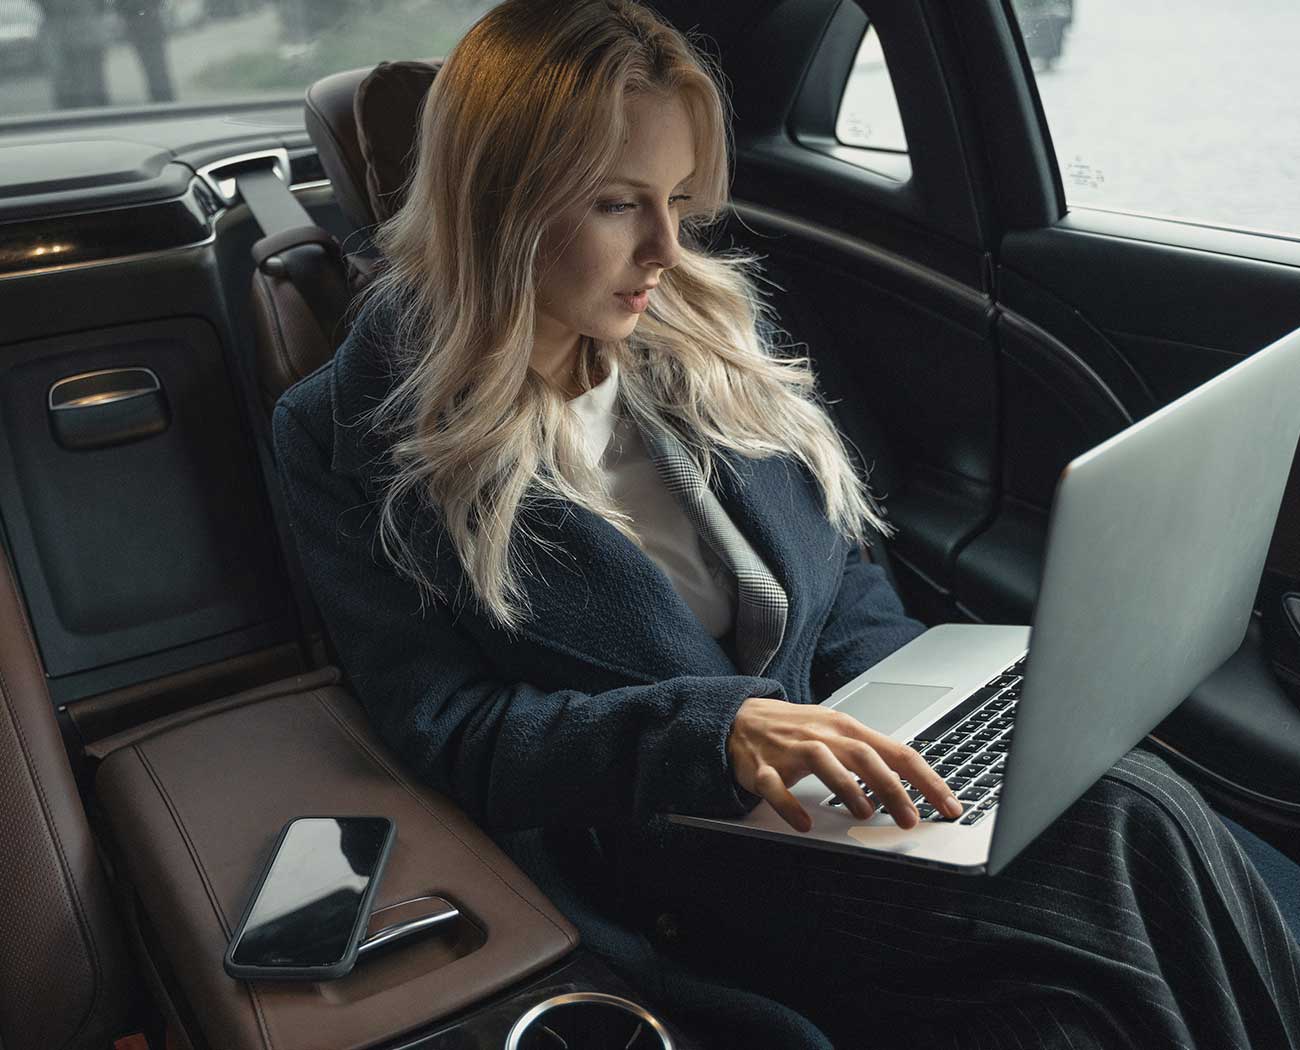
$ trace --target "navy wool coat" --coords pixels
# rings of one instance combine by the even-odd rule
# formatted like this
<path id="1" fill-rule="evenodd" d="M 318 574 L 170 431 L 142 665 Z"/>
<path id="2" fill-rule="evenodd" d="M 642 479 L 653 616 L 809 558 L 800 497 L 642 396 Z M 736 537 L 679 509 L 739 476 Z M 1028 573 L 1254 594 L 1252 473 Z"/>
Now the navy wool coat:
<path id="1" fill-rule="evenodd" d="M 690 994 L 674 995 L 656 952 L 628 923 L 599 874 L 626 837 L 671 841 L 664 812 L 738 816 L 757 802 L 732 779 L 724 744 L 735 712 L 749 696 L 812 704 L 925 630 L 906 615 L 883 570 L 831 528 L 824 512 L 819 485 L 800 463 L 785 457 L 750 459 L 722 451 L 739 470 L 739 481 L 720 468 L 713 485 L 720 502 L 787 592 L 789 607 L 784 640 L 761 678 L 739 674 L 726 647 L 708 633 L 656 563 L 602 518 L 565 500 L 530 510 L 529 527 L 557 545 L 558 555 L 520 540 L 533 616 L 516 635 L 502 631 L 474 608 L 467 582 L 435 514 L 412 503 L 403 510 L 403 528 L 415 527 L 415 553 L 450 601 L 421 606 L 416 586 L 389 565 L 377 541 L 377 472 L 385 467 L 383 442 L 356 421 L 395 384 L 383 312 L 371 306 L 362 313 L 334 359 L 284 392 L 273 412 L 274 445 L 293 533 L 309 585 L 347 677 L 381 738 L 427 783 L 448 795 L 484 827 L 577 925 L 586 943 L 639 983 L 686 1004 Z M 726 890 L 690 885 L 694 895 Z"/>

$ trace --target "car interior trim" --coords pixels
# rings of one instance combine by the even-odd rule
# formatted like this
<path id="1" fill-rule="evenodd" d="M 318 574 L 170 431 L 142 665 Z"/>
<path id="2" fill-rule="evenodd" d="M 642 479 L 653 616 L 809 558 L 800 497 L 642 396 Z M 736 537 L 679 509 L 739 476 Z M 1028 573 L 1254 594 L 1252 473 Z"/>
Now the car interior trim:
<path id="1" fill-rule="evenodd" d="M 43 217 L 27 222 L 5 223 L 6 246 L 0 249 L 0 280 L 42 276 L 91 267 L 111 266 L 173 256 L 177 253 L 204 249 L 216 243 L 216 223 L 242 204 L 219 203 L 204 198 L 212 191 L 208 180 L 196 178 L 183 196 L 166 200 Z M 291 185 L 293 194 L 311 194 L 312 203 L 326 203 L 333 198 L 329 179 L 316 179 Z M 135 251 L 131 242 L 145 239 L 161 225 L 171 227 Z M 42 263 L 52 247 L 68 259 L 52 265 Z M 66 242 L 73 218 L 76 226 L 77 243 Z M 218 170 L 240 159 L 234 158 L 210 166 Z M 323 191 L 330 191 L 327 199 L 320 196 Z"/>
<path id="2" fill-rule="evenodd" d="M 1300 239 L 1276 232 L 1262 231 L 1252 232 L 1208 225 L 1191 219 L 1114 210 L 1075 204 L 1053 225 L 1054 230 L 1096 237 L 1148 242 L 1164 248 L 1180 248 L 1294 267 L 1300 264 Z"/>
<path id="3" fill-rule="evenodd" d="M 132 367 L 95 370 L 64 378 L 51 386 L 47 401 L 50 411 L 67 411 L 139 397 L 158 392 L 162 388 L 157 376 L 151 369 L 143 367 Z M 125 377 L 127 382 L 136 384 L 113 390 L 102 389 L 108 381 L 97 377 Z M 133 379 L 128 375 L 145 377 L 144 385 Z"/>
<path id="4" fill-rule="evenodd" d="M 1093 387 L 1094 393 L 1100 396 L 1117 414 L 1119 423 L 1126 427 L 1134 421 L 1133 415 L 1111 388 L 1087 362 L 1064 343 L 1033 322 L 1012 311 L 999 307 L 999 316 L 1007 326 L 1018 334 L 1033 341 L 1037 349 L 1051 352 L 1059 361 L 1073 369 Z"/>
<path id="5" fill-rule="evenodd" d="M 983 312 L 990 307 L 991 299 L 967 285 L 888 250 L 879 248 L 807 220 L 793 218 L 769 208 L 747 201 L 733 200 L 732 208 L 741 219 L 752 219 L 819 244 L 870 262 L 929 288 L 943 297 L 957 302 L 973 311 Z"/>
<path id="6" fill-rule="evenodd" d="M 616 1007 L 629 1014 L 650 1028 L 659 1037 L 661 1050 L 674 1050 L 675 1044 L 658 1019 L 636 1003 L 622 997 L 600 992 L 578 991 L 555 996 L 535 1005 L 518 1019 L 507 1039 L 505 1050 L 517 1050 L 526 1045 L 524 1038 L 534 1021 L 553 1009 L 572 1004 L 585 1003 L 598 1003 Z"/>
<path id="7" fill-rule="evenodd" d="M 1054 147 L 1033 72 L 1010 0 L 974 0 L 948 7 L 962 67 L 951 71 L 962 83 L 978 119 L 986 172 L 997 172 L 997 177 L 985 180 L 1002 230 L 1043 227 L 1056 221 L 1065 212 L 1065 198 Z"/>
<path id="8" fill-rule="evenodd" d="M 128 204 L 115 207 L 41 217 L 28 221 L 4 223 L 5 243 L 0 249 L 0 280 L 43 275 L 92 266 L 112 265 L 141 259 L 158 258 L 205 247 L 214 243 L 215 237 L 207 186 L 193 179 L 183 195 L 162 201 Z M 60 262 L 49 264 L 50 257 L 60 257 Z"/>
<path id="9" fill-rule="evenodd" d="M 227 206 L 232 205 L 239 197 L 235 176 L 239 170 L 249 167 L 259 161 L 272 161 L 272 170 L 282 181 L 291 182 L 291 165 L 288 149 L 284 147 L 248 152 L 206 164 L 198 168 L 196 174 L 206 182 Z"/>
<path id="10" fill-rule="evenodd" d="M 1197 774 L 1225 789 L 1256 802 L 1292 813 L 1300 814 L 1300 803 L 1283 799 L 1248 788 L 1202 764 L 1175 747 L 1153 734 L 1148 734 L 1147 738 L 1181 762 L 1195 769 Z"/>

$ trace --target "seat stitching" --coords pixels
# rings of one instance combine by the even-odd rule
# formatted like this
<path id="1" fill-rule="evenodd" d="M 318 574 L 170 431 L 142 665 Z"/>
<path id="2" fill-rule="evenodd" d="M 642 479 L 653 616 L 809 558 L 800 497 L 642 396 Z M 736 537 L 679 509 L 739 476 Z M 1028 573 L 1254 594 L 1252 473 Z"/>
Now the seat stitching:
<path id="1" fill-rule="evenodd" d="M 186 847 L 224 935 L 229 939 L 231 933 L 229 924 L 194 843 L 187 830 L 176 805 L 143 750 L 140 743 L 130 745 L 130 750 L 135 753 L 153 783 L 169 813 Z M 252 1000 L 253 1010 L 267 1047 L 274 1047 L 257 990 L 253 982 L 241 982 Z"/>
<path id="2" fill-rule="evenodd" d="M 419 804 L 440 826 L 488 869 L 516 897 L 563 934 L 566 940 L 573 946 L 578 942 L 572 935 L 562 929 L 533 903 L 526 898 L 512 885 L 473 847 L 443 821 L 433 808 L 410 787 L 402 776 L 389 766 L 360 735 L 353 730 L 332 707 L 328 700 L 323 697 L 318 690 L 312 690 L 311 694 L 344 733 L 352 739 L 376 765 L 380 767 L 390 778 Z"/>

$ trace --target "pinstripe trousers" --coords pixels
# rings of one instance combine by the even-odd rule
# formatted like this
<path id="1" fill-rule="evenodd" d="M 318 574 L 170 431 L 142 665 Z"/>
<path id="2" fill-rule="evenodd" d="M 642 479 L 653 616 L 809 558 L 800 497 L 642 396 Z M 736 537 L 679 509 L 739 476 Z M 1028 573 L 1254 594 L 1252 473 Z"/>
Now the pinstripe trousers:
<path id="1" fill-rule="evenodd" d="M 670 908 L 682 927 L 672 951 L 735 984 L 788 1004 L 816 1022 L 840 1050 L 910 1048 L 1090 1050 L 1184 1048 L 1219 1050 L 1300 1050 L 1300 948 L 1257 869 L 1194 787 L 1141 745 L 1132 750 L 996 877 L 974 877 L 675 826 L 671 839 L 635 858 L 637 889 L 649 910 Z"/>

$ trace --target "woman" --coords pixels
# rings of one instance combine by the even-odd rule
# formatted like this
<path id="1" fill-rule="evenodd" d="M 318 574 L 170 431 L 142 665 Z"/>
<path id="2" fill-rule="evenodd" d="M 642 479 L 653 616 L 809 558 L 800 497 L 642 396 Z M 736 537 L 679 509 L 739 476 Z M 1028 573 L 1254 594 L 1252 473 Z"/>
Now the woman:
<path id="1" fill-rule="evenodd" d="M 885 524 L 817 395 L 810 360 L 773 351 L 753 257 L 709 255 L 699 235 L 726 203 L 729 139 L 724 101 L 704 62 L 681 36 L 631 0 L 507 0 L 470 29 L 437 75 L 423 111 L 417 163 L 403 208 L 377 232 L 385 264 L 336 360 L 288 390 L 275 409 L 275 442 L 305 571 L 345 670 L 380 733 L 418 773 L 476 817 L 579 925 L 585 941 L 674 1018 L 708 1021 L 720 1046 L 908 1046 L 1300 1046 L 1300 952 L 1258 874 L 1196 792 L 1153 755 L 1132 751 L 997 878 L 973 879 L 670 826 L 664 812 L 737 815 L 765 799 L 797 830 L 810 822 L 787 786 L 812 773 L 869 817 L 859 775 L 909 828 L 918 820 L 902 779 L 942 810 L 948 785 L 911 749 L 814 703 L 921 632 L 860 544 Z"/>

